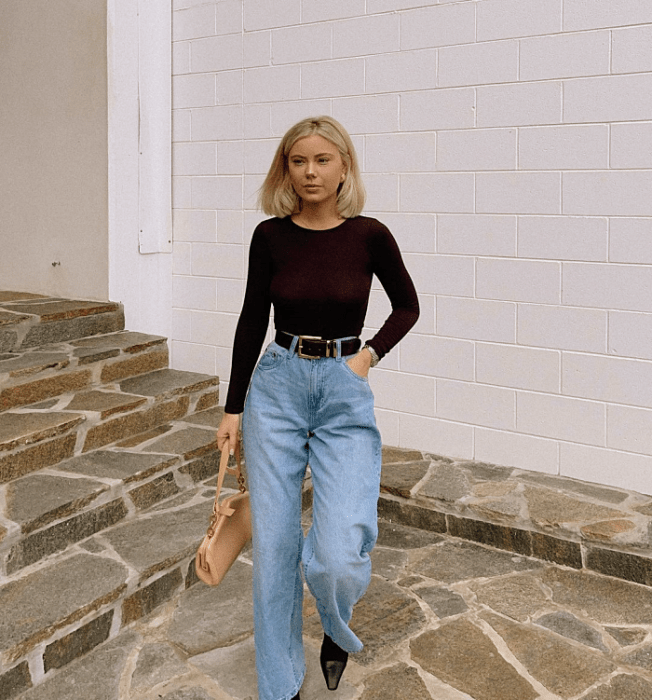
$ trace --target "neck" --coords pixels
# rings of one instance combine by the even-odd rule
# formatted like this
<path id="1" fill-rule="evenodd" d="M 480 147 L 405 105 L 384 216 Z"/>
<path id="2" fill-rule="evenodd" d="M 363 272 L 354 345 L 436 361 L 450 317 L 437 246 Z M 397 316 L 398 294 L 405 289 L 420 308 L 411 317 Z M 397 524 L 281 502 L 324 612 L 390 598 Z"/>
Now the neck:
<path id="1" fill-rule="evenodd" d="M 337 226 L 345 219 L 339 213 L 336 208 L 330 208 L 326 210 L 322 207 L 312 207 L 304 203 L 300 212 L 292 215 L 292 220 L 299 225 L 314 229 L 329 229 Z"/>

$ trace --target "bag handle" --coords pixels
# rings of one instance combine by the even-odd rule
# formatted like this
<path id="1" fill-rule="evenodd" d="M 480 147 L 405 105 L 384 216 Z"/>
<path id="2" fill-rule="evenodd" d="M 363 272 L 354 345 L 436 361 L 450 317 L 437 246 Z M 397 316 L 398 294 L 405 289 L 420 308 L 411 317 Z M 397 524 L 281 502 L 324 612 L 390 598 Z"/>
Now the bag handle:
<path id="1" fill-rule="evenodd" d="M 241 470 L 241 462 L 239 445 L 235 452 L 236 467 L 229 467 L 228 464 L 230 455 L 226 445 L 221 453 L 215 500 L 215 510 L 217 506 L 225 477 L 227 473 L 237 477 L 238 482 L 241 493 L 245 493 L 246 490 L 244 477 Z"/>

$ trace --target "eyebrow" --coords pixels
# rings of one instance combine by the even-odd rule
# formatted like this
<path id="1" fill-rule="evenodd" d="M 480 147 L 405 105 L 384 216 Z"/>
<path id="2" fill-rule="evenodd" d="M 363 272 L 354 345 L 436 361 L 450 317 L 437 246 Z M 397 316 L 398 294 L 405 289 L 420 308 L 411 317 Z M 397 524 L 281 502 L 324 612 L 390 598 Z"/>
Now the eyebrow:
<path id="1" fill-rule="evenodd" d="M 325 156 L 331 156 L 335 154 L 332 152 L 324 152 L 315 155 L 317 158 Z M 301 153 L 296 153 L 289 157 L 305 157 L 305 155 Z"/>

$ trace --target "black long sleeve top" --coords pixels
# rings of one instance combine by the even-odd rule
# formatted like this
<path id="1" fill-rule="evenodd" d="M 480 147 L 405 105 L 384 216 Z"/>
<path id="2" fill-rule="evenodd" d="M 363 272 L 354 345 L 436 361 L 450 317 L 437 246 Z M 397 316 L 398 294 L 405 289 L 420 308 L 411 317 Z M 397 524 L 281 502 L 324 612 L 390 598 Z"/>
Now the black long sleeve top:
<path id="1" fill-rule="evenodd" d="M 360 335 L 367 310 L 373 274 L 377 276 L 390 300 L 392 311 L 376 335 L 368 342 L 381 358 L 402 339 L 418 318 L 419 308 L 417 294 L 395 240 L 389 230 L 376 219 L 360 216 L 346 220 L 335 228 L 324 230 L 306 229 L 295 224 L 290 217 L 269 219 L 259 224 L 254 232 L 250 248 L 248 278 L 243 306 L 235 334 L 231 373 L 225 411 L 234 414 L 242 412 L 249 383 L 267 331 L 270 309 L 273 303 L 276 329 L 296 335 L 309 335 L 329 339 Z"/>

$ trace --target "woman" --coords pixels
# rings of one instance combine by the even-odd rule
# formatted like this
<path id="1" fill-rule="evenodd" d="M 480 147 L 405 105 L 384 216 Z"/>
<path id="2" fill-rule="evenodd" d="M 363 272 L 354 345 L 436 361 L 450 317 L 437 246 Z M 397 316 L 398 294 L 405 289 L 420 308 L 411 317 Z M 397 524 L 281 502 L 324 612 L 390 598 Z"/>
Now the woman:
<path id="1" fill-rule="evenodd" d="M 329 116 L 305 119 L 291 128 L 281 140 L 258 200 L 265 213 L 275 216 L 256 227 L 251 243 L 246 294 L 235 336 L 231 375 L 224 416 L 218 431 L 218 448 L 234 451 L 238 446 L 239 414 L 243 411 L 243 435 L 253 519 L 254 609 L 256 661 L 260 700 L 298 700 L 305 669 L 302 635 L 302 575 L 315 598 L 325 633 L 320 658 L 328 689 L 336 689 L 350 653 L 362 650 L 362 644 L 348 626 L 354 606 L 369 585 L 371 570 L 369 555 L 377 536 L 377 503 L 380 482 L 381 442 L 374 418 L 373 396 L 366 379 L 369 371 L 407 332 L 418 318 L 418 298 L 392 235 L 378 220 L 360 216 L 365 197 L 353 144 L 343 127 Z M 379 332 L 360 349 L 359 334 L 362 330 L 374 273 L 384 287 L 393 309 Z M 310 464 L 313 487 L 313 523 L 304 540 L 301 527 L 301 494 L 306 465 Z M 266 334 L 271 304 L 274 308 L 276 335 L 253 371 Z"/>

